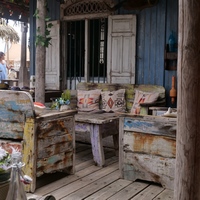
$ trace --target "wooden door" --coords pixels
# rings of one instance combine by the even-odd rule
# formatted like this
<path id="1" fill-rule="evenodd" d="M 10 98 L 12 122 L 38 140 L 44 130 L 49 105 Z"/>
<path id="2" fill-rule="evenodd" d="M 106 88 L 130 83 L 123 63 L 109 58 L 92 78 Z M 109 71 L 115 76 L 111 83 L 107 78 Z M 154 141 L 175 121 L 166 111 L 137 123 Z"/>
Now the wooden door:
<path id="1" fill-rule="evenodd" d="M 51 44 L 46 50 L 46 63 L 45 82 L 45 89 L 55 90 L 59 90 L 60 88 L 60 22 L 58 21 L 50 21 L 52 22 L 48 22 L 53 24 L 52 28 L 51 26 L 50 37 L 52 38 L 50 42 L 51 42 Z"/>
<path id="2" fill-rule="evenodd" d="M 108 21 L 108 52 L 107 73 L 107 77 L 108 83 L 130 83 L 134 84 L 135 82 L 135 63 L 136 31 L 136 16 L 134 15 L 117 15 L 113 16 L 109 16 Z"/>

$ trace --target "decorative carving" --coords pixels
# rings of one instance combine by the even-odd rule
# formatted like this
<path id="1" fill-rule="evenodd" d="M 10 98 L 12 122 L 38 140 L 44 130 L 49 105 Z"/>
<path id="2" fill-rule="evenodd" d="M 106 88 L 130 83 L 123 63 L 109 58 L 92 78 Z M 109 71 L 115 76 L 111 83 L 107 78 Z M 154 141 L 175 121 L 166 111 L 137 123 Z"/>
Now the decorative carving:
<path id="1" fill-rule="evenodd" d="M 65 4 L 62 4 L 61 7 L 61 18 L 75 16 L 88 15 L 95 14 L 103 14 L 103 13 L 107 14 L 111 14 L 112 11 L 108 8 L 110 8 L 114 6 L 114 4 L 112 0 L 73 0 L 65 0 Z"/>

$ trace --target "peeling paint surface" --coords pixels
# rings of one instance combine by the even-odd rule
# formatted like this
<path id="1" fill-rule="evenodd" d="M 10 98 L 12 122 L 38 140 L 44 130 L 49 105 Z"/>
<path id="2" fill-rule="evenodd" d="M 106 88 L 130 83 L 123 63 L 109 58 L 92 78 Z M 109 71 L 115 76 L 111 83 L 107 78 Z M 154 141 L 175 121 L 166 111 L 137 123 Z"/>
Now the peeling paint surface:
<path id="1" fill-rule="evenodd" d="M 23 160 L 25 164 L 23 171 L 34 180 L 30 185 L 25 185 L 25 190 L 28 192 L 34 192 L 36 187 L 36 177 L 40 176 L 46 173 L 51 173 L 62 170 L 67 173 L 74 173 L 75 151 L 75 139 L 74 126 L 75 122 L 74 117 L 77 111 L 66 111 L 60 112 L 58 111 L 54 112 L 48 111 L 40 116 L 36 117 L 33 104 L 32 98 L 29 93 L 21 91 L 0 90 L 0 143 L 3 147 L 8 149 L 11 146 L 19 147 L 22 152 Z"/>
<path id="2" fill-rule="evenodd" d="M 163 117 L 147 116 L 126 116 L 120 118 L 120 171 L 122 178 L 133 181 L 137 179 L 145 180 L 160 183 L 164 188 L 173 189 L 174 187 L 175 164 L 176 152 L 176 119 L 171 119 Z"/>

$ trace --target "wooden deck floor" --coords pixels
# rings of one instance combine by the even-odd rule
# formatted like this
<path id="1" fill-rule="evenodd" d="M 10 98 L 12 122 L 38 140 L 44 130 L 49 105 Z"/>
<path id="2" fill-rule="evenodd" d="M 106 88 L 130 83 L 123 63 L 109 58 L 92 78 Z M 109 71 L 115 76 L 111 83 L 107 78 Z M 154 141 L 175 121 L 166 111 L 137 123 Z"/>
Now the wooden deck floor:
<path id="1" fill-rule="evenodd" d="M 44 176 L 39 179 L 39 183 L 36 190 L 34 194 L 27 193 L 28 199 L 32 198 L 39 199 L 44 199 L 44 197 L 50 194 L 54 196 L 58 200 L 95 200 L 103 200 L 107 199 L 112 200 L 155 200 L 173 200 L 173 191 L 165 189 L 158 185 L 151 183 L 143 181 L 139 181 L 131 182 L 133 181 L 124 180 L 119 178 L 118 159 L 119 158 L 115 156 L 115 152 L 111 149 L 105 149 L 106 153 L 106 167 L 102 168 L 95 166 L 92 159 L 91 146 L 78 143 L 76 145 L 76 171 L 75 175 L 63 175 L 62 173 L 58 173 Z"/>

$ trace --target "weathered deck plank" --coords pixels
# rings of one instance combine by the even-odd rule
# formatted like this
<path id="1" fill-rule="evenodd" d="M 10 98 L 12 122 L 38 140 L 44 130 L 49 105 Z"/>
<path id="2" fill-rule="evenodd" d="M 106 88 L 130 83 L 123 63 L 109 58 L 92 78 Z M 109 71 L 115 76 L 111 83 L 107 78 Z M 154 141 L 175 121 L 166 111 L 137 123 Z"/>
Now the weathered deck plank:
<path id="1" fill-rule="evenodd" d="M 52 194 L 58 200 L 62 199 L 63 200 L 93 200 L 91 199 L 100 200 L 106 200 L 104 199 L 113 200 L 128 200 L 132 198 L 134 200 L 152 200 L 150 199 L 159 200 L 159 199 L 166 200 L 173 199 L 173 191 L 165 189 L 158 185 L 156 185 L 150 182 L 143 181 L 139 181 L 133 182 L 134 181 L 124 180 L 119 178 L 120 175 L 118 167 L 118 157 L 115 156 L 115 151 L 110 149 L 106 149 L 106 167 L 102 168 L 94 165 L 94 162 L 92 158 L 92 154 L 91 147 L 83 144 L 77 145 L 76 152 L 76 173 L 73 175 L 64 175 L 62 178 L 47 185 L 45 185 L 37 189 L 34 194 L 27 193 L 28 198 L 34 198 L 38 200 L 42 197 Z"/>
<path id="2" fill-rule="evenodd" d="M 159 194 L 165 189 L 161 187 L 156 185 L 151 185 L 149 186 L 145 189 L 139 193 L 139 194 L 132 198 L 130 199 L 133 200 L 148 200 L 152 199 Z"/>
<path id="3" fill-rule="evenodd" d="M 173 191 L 168 189 L 166 189 L 155 198 L 153 199 L 156 200 L 163 200 L 161 199 L 168 200 L 172 200 L 173 198 Z"/>
<path id="4" fill-rule="evenodd" d="M 84 199 L 91 195 L 95 192 L 102 188 L 103 185 L 105 187 L 116 181 L 119 179 L 119 174 L 118 170 L 115 171 L 101 178 L 96 180 L 97 181 L 92 182 L 85 187 L 84 187 L 73 193 L 68 196 L 66 196 L 62 199 L 64 200 L 73 199 Z"/>
<path id="5" fill-rule="evenodd" d="M 95 200 L 93 199 L 98 200 L 107 199 L 115 194 L 119 191 L 128 186 L 131 182 L 131 181 L 120 179 L 117 180 L 111 184 L 110 183 L 109 188 L 107 187 L 105 187 L 95 193 L 84 200 Z"/>
<path id="6" fill-rule="evenodd" d="M 84 187 L 91 183 L 92 183 L 97 180 L 104 176 L 105 176 L 112 172 L 117 170 L 118 166 L 117 163 L 113 163 L 109 168 L 107 168 L 100 170 L 97 171 L 84 177 L 83 178 L 73 182 L 72 183 L 61 188 L 56 191 L 52 192 L 53 195 L 58 199 L 60 199 L 74 192 L 75 191 L 79 190 Z"/>
<path id="7" fill-rule="evenodd" d="M 137 194 L 144 189 L 149 186 L 149 184 L 141 182 L 130 182 L 132 183 L 125 188 L 114 195 L 107 200 L 129 200 L 129 199 Z"/>

